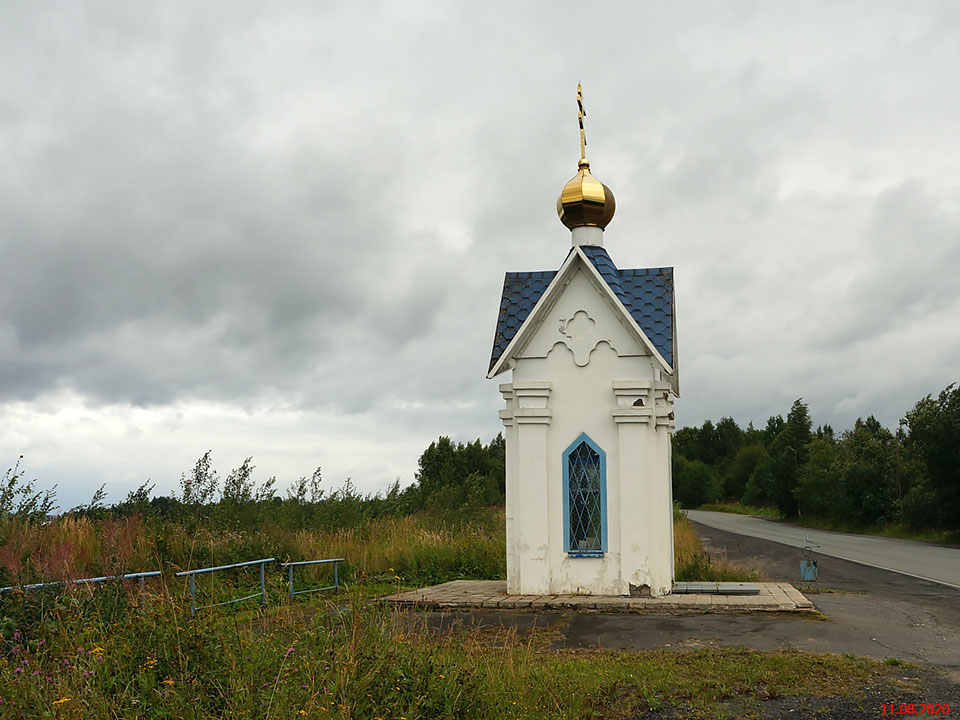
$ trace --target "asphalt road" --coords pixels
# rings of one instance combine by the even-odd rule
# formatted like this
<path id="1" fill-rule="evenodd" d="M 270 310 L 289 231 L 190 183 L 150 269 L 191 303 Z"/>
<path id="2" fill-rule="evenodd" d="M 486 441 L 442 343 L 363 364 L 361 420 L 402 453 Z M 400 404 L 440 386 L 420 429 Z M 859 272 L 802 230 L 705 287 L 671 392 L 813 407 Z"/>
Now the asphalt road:
<path id="1" fill-rule="evenodd" d="M 805 535 L 817 546 L 815 550 L 817 554 L 846 560 L 935 582 L 960 589 L 960 548 L 949 547 L 920 542 L 809 529 L 754 517 L 725 513 L 690 510 L 687 516 L 698 524 L 728 532 L 780 543 L 796 548 L 804 544 Z"/>

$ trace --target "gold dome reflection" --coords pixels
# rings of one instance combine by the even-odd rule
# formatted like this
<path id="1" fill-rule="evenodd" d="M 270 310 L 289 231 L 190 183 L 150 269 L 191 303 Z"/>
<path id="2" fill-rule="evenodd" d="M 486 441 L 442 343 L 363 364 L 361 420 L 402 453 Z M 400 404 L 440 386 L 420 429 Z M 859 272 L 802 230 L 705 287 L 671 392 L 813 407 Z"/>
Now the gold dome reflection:
<path id="1" fill-rule="evenodd" d="M 585 158 L 579 161 L 579 172 L 564 187 L 557 202 L 557 209 L 561 222 L 570 229 L 580 226 L 596 226 L 604 229 L 614 216 L 616 205 L 614 196 L 611 190 L 591 174 L 589 163 Z"/>

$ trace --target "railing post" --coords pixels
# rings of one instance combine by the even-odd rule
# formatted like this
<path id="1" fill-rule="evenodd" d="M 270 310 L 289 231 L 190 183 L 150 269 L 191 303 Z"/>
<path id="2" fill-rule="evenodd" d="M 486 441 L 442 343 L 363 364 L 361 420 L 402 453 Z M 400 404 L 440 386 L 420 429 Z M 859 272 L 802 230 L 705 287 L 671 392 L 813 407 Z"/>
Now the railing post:
<path id="1" fill-rule="evenodd" d="M 332 589 L 339 590 L 339 564 L 345 558 L 327 558 L 327 559 L 304 561 L 289 561 L 281 564 L 281 567 L 286 567 L 288 572 L 288 591 L 291 601 L 293 600 L 295 595 L 323 591 Z M 323 587 L 308 587 L 300 591 L 296 591 L 294 585 L 294 568 L 298 566 L 309 566 L 324 565 L 333 563 L 334 579 L 334 584 Z"/>
<path id="2" fill-rule="evenodd" d="M 189 576 L 189 585 L 191 596 L 191 617 L 195 617 L 196 613 L 195 585 L 194 574 Z"/>
<path id="3" fill-rule="evenodd" d="M 265 563 L 261 562 L 260 567 L 260 574 L 261 596 L 261 607 L 265 607 L 266 603 L 265 576 Z"/>

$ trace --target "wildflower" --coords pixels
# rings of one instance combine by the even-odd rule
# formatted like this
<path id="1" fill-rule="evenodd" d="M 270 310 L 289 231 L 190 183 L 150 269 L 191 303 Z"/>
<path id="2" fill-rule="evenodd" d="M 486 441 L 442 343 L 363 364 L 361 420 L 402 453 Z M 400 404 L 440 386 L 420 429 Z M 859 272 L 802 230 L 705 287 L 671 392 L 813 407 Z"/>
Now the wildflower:
<path id="1" fill-rule="evenodd" d="M 289 657 L 294 651 L 294 650 L 293 646 L 286 651 L 285 657 Z"/>
<path id="2" fill-rule="evenodd" d="M 100 653 L 105 652 L 103 648 L 99 646 L 96 647 L 89 651 L 91 653 Z"/>
<path id="3" fill-rule="evenodd" d="M 394 568 L 390 567 L 389 566 L 388 571 L 393 572 L 395 572 Z"/>
<path id="4" fill-rule="evenodd" d="M 57 700 L 53 701 L 52 705 L 57 705 L 68 702 L 72 699 L 68 697 L 64 697 Z"/>
<path id="5" fill-rule="evenodd" d="M 307 714 L 306 710 L 302 709 L 297 712 L 298 715 L 305 715 Z"/>
<path id="6" fill-rule="evenodd" d="M 171 686 L 175 684 L 175 681 L 169 678 L 162 680 L 162 683 Z"/>

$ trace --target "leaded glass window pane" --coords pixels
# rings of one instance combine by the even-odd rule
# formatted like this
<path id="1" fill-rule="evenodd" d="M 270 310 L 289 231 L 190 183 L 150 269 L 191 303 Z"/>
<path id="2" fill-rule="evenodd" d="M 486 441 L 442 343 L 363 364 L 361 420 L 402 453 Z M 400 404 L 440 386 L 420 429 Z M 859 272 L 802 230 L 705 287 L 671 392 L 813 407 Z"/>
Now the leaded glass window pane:
<path id="1" fill-rule="evenodd" d="M 599 454 L 584 440 L 568 455 L 569 499 L 569 544 L 570 552 L 602 552 L 601 462 Z"/>

